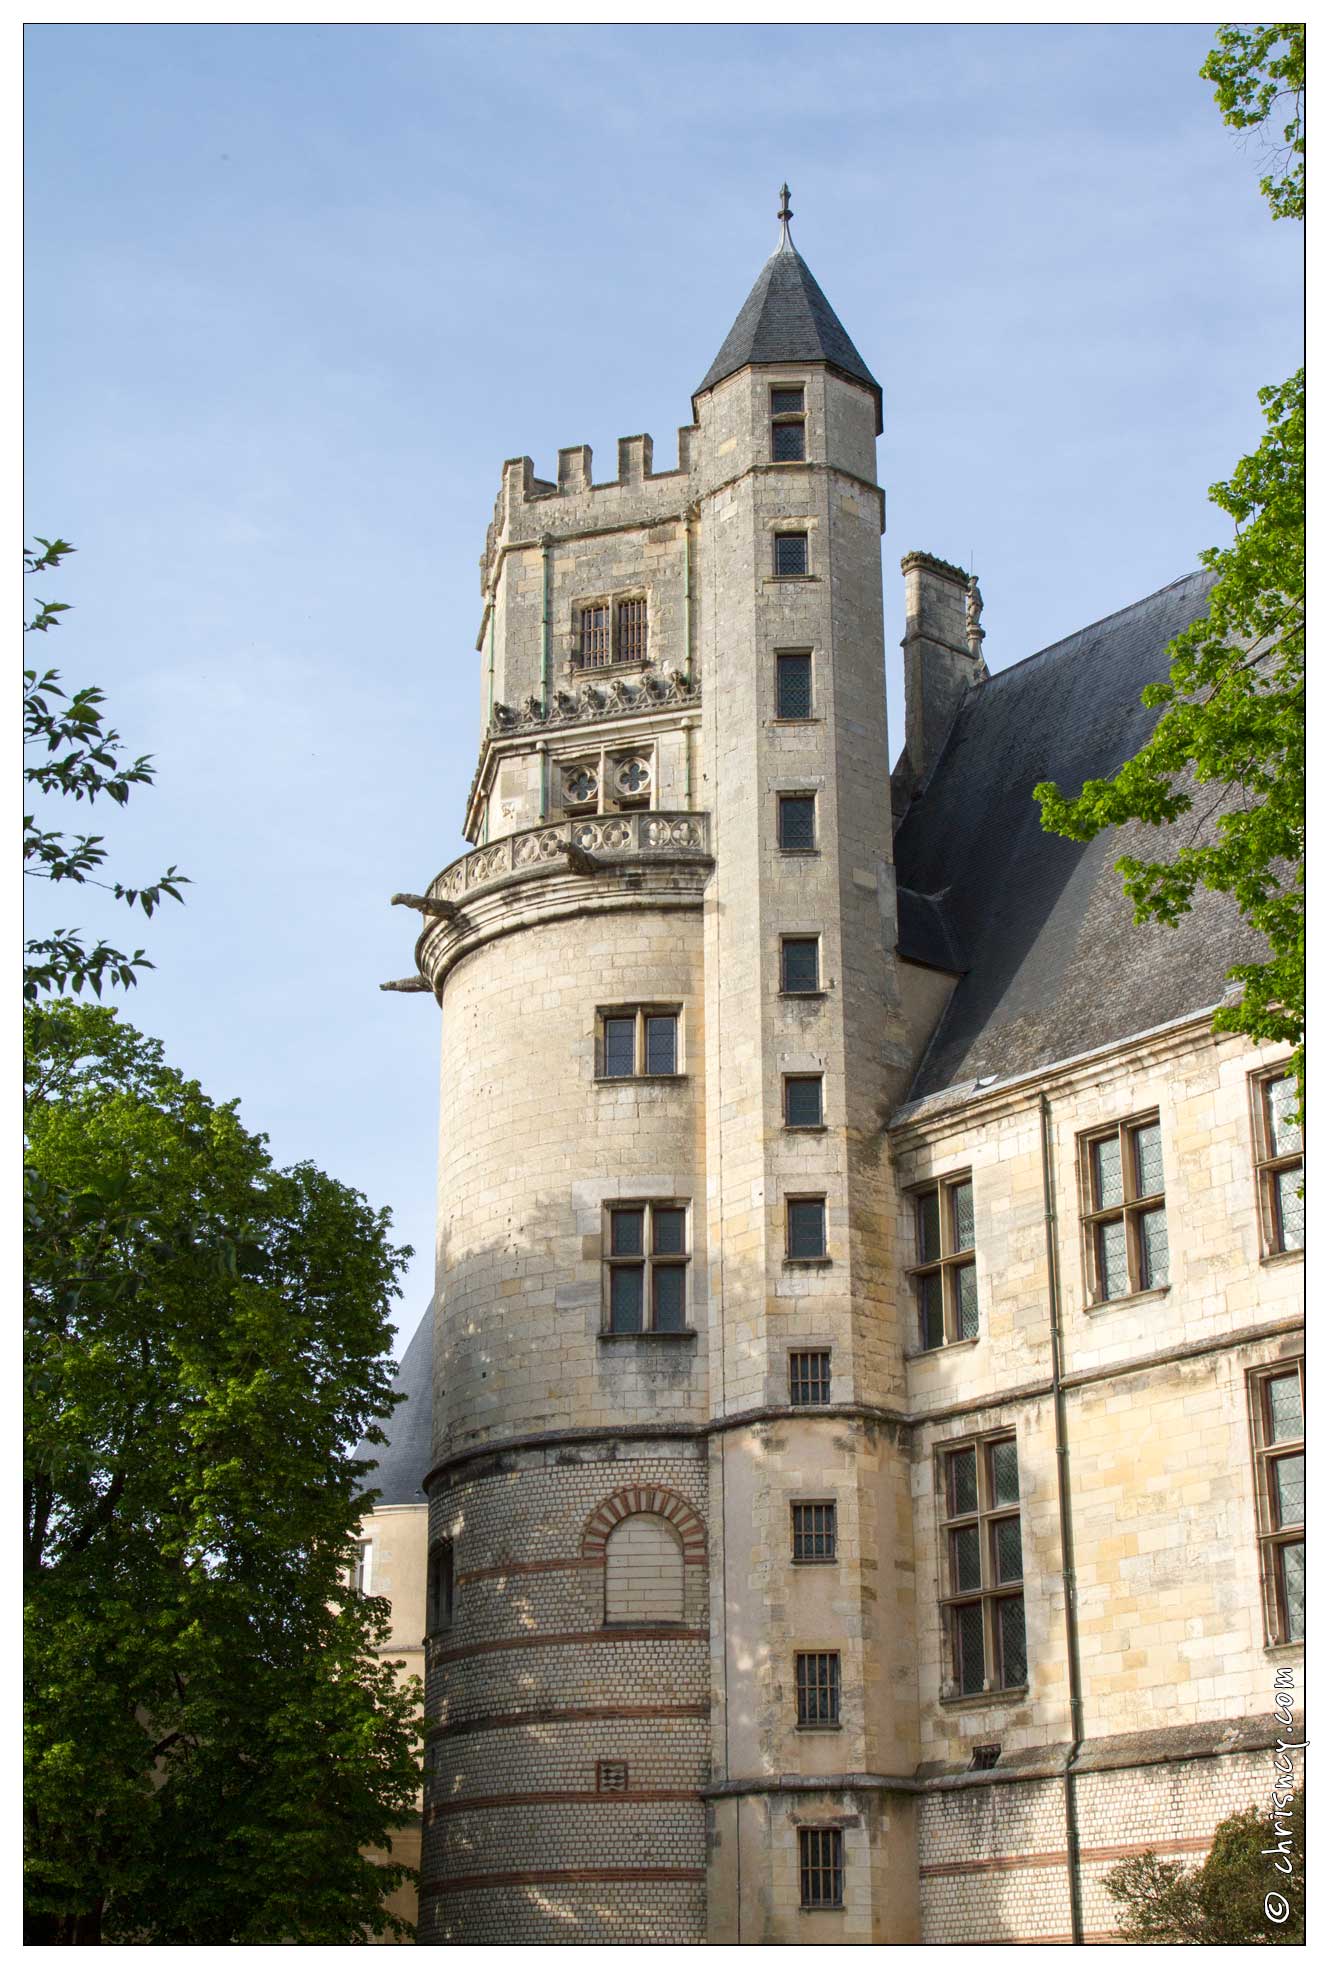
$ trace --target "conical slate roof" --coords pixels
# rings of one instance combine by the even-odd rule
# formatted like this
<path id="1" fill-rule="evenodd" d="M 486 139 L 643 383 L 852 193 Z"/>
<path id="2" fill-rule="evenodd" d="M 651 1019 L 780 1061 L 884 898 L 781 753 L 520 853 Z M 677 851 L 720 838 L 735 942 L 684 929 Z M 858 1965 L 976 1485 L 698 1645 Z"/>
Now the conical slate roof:
<path id="1" fill-rule="evenodd" d="M 694 398 L 748 365 L 753 363 L 822 362 L 872 390 L 876 404 L 878 434 L 882 429 L 881 390 L 789 236 L 786 226 L 779 247 L 766 263 Z"/>
<path id="2" fill-rule="evenodd" d="M 434 1307 L 432 1298 L 399 1364 L 392 1388 L 408 1398 L 396 1406 L 385 1426 L 389 1441 L 381 1446 L 361 1441 L 354 1453 L 358 1461 L 375 1461 L 378 1467 L 367 1471 L 357 1487 L 362 1492 L 372 1488 L 380 1493 L 373 1507 L 425 1503 L 422 1481 L 430 1466 L 432 1426 L 432 1376 Z"/>

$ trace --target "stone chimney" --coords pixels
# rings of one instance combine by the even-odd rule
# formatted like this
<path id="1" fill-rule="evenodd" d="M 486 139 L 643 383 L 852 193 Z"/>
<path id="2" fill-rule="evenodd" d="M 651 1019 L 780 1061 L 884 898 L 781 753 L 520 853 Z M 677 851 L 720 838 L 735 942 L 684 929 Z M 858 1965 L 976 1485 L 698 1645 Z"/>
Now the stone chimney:
<path id="1" fill-rule="evenodd" d="M 967 689 L 986 680 L 988 673 L 982 656 L 981 597 L 976 580 L 959 568 L 921 552 L 908 553 L 900 563 L 905 577 L 906 625 L 903 640 L 906 719 L 905 749 L 893 776 L 897 810 L 922 789 L 939 756 Z"/>

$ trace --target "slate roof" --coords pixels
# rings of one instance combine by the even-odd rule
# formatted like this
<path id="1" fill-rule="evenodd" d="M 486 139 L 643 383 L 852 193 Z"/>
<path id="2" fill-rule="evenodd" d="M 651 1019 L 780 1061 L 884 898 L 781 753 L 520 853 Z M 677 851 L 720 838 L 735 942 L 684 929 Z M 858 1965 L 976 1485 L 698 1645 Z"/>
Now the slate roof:
<path id="1" fill-rule="evenodd" d="M 895 841 L 902 954 L 933 965 L 948 941 L 962 976 L 915 1076 L 911 1101 L 992 1076 L 1001 1080 L 1115 1042 L 1212 1006 L 1223 998 L 1228 968 L 1266 954 L 1229 899 L 1203 890 L 1177 928 L 1135 923 L 1113 863 L 1124 853 L 1152 858 L 1160 846 L 1158 831 L 1134 824 L 1081 845 L 1043 832 L 1031 788 L 1047 778 L 1074 794 L 1087 779 L 1108 776 L 1143 744 L 1159 714 L 1140 705 L 1141 690 L 1167 674 L 1166 644 L 1207 609 L 1213 575 L 1200 570 L 987 679 L 967 693 L 936 766 L 902 822 Z"/>
<path id="2" fill-rule="evenodd" d="M 381 1493 L 373 1507 L 425 1503 L 421 1483 L 431 1464 L 432 1413 L 432 1378 L 434 1307 L 432 1298 L 399 1364 L 392 1388 L 408 1397 L 395 1408 L 386 1428 L 390 1440 L 384 1446 L 361 1442 L 353 1454 L 361 1461 L 377 1460 L 378 1468 L 366 1472 L 357 1489 L 361 1492 L 372 1487 Z"/>
<path id="3" fill-rule="evenodd" d="M 702 393 L 752 363 L 822 362 L 872 390 L 876 406 L 876 427 L 879 435 L 883 428 L 881 390 L 812 274 L 786 234 L 774 254 L 768 259 L 693 400 Z"/>

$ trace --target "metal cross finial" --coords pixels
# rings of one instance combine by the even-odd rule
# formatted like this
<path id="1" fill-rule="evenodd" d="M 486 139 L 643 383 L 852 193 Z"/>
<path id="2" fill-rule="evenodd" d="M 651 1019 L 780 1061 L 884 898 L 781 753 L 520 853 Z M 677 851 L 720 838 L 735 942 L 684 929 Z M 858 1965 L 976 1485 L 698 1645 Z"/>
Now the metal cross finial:
<path id="1" fill-rule="evenodd" d="M 790 197 L 790 188 L 786 183 L 781 185 L 780 192 L 781 203 L 778 215 L 782 229 L 782 244 L 790 244 L 789 227 L 789 222 L 793 215 L 789 201 Z"/>

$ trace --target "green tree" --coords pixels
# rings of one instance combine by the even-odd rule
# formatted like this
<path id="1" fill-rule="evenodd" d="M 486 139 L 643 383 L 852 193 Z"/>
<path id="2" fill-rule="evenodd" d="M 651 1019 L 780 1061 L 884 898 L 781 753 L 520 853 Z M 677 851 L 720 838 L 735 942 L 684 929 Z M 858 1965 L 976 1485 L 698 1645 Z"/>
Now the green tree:
<path id="1" fill-rule="evenodd" d="M 1219 1824 L 1209 1856 L 1198 1869 L 1161 1859 L 1151 1852 L 1120 1863 L 1105 1877 L 1108 1894 L 1118 1905 L 1118 1936 L 1121 1941 L 1151 1944 L 1266 1945 L 1305 1945 L 1305 1810 L 1304 1789 L 1297 1789 L 1286 1800 L 1277 1828 L 1271 1811 L 1248 1808 Z M 1275 1862 L 1284 1857 L 1292 1870 L 1286 1874 Z M 1272 1896 L 1272 1915 L 1265 1902 Z"/>
<path id="2" fill-rule="evenodd" d="M 149 756 L 125 760 L 119 732 L 104 723 L 104 693 L 95 686 L 83 687 L 71 699 L 59 685 L 60 671 L 24 669 L 25 786 L 42 793 L 92 803 L 103 797 L 123 807 L 133 786 L 152 782 L 154 771 Z M 70 840 L 63 831 L 39 827 L 35 814 L 24 813 L 24 877 L 55 882 L 93 883 L 150 918 L 164 895 L 181 902 L 179 888 L 190 880 L 172 865 L 155 883 L 137 887 L 102 880 L 94 871 L 104 867 L 107 853 L 102 835 L 81 834 Z M 141 948 L 128 955 L 101 938 L 90 946 L 78 929 L 57 929 L 49 936 L 25 941 L 24 996 L 31 1001 L 44 992 L 91 988 L 99 998 L 105 981 L 133 986 L 138 969 L 154 967 Z M 76 549 L 61 539 L 50 541 L 38 536 L 38 550 L 23 548 L 26 575 L 57 568 Z M 24 623 L 25 633 L 50 633 L 70 604 L 38 599 L 34 615 Z"/>
<path id="3" fill-rule="evenodd" d="M 1130 821 L 1162 828 L 1195 813 L 1193 829 L 1171 833 L 1156 860 L 1124 855 L 1116 862 L 1137 919 L 1176 925 L 1200 887 L 1231 895 L 1269 950 L 1267 961 L 1236 966 L 1229 975 L 1242 986 L 1241 1000 L 1217 1011 L 1215 1028 L 1292 1045 L 1299 1088 L 1303 1085 L 1305 780 L 1305 384 L 1301 370 L 1285 383 L 1259 391 L 1267 429 L 1258 446 L 1209 497 L 1236 522 L 1234 543 L 1199 556 L 1216 575 L 1208 613 L 1169 645 L 1170 677 L 1146 688 L 1142 702 L 1161 711 L 1149 741 L 1109 779 L 1089 781 L 1071 798 L 1050 781 L 1035 787 L 1045 829 L 1082 841 Z M 1217 83 L 1216 98 L 1230 127 L 1261 130 L 1276 113 L 1285 117 L 1275 170 L 1260 182 L 1274 217 L 1301 218 L 1304 210 L 1304 26 L 1223 29 L 1200 74 Z"/>
<path id="4" fill-rule="evenodd" d="M 409 1250 L 390 1244 L 388 1214 L 307 1163 L 281 1171 L 229 1104 L 216 1105 L 111 1010 L 59 999 L 26 1009 L 25 1555 L 25 1906 L 30 1940 L 170 1944 L 340 1943 L 401 1932 L 382 1904 L 405 1872 L 362 1857 L 416 1810 L 418 1683 L 396 1687 L 384 1604 L 344 1585 L 346 1555 L 364 1506 L 350 1449 L 391 1411 L 388 1309 Z"/>

